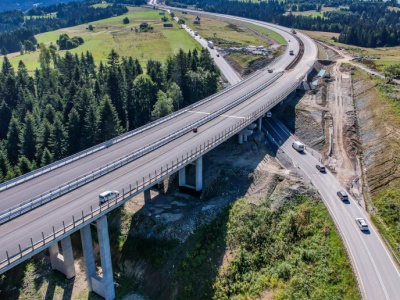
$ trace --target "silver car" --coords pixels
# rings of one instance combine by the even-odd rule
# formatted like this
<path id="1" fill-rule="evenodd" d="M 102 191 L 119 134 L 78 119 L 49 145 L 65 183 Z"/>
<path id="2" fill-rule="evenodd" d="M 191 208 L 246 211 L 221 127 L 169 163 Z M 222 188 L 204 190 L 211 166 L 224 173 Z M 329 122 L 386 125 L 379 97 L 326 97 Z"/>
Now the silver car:
<path id="1" fill-rule="evenodd" d="M 357 218 L 355 219 L 356 223 L 362 232 L 363 231 L 367 231 L 369 230 L 368 225 L 365 220 L 366 219 L 361 218 Z"/>

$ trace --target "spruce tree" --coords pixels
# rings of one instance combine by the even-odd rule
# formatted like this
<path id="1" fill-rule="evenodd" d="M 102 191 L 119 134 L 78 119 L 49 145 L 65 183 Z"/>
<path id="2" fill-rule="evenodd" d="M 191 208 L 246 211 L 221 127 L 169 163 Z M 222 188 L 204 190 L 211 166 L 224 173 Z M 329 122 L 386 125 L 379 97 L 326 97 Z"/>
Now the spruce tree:
<path id="1" fill-rule="evenodd" d="M 68 154 L 70 155 L 78 152 L 81 148 L 81 127 L 80 118 L 78 113 L 74 107 L 69 114 L 68 119 Z"/>
<path id="2" fill-rule="evenodd" d="M 33 161 L 35 157 L 37 144 L 36 146 L 37 140 L 37 131 L 35 121 L 32 115 L 28 112 L 25 117 L 24 122 L 24 126 L 22 130 L 21 141 L 21 145 L 20 150 L 21 156 L 25 156 L 28 160 Z"/>
<path id="3" fill-rule="evenodd" d="M 98 137 L 100 142 L 103 142 L 117 136 L 121 133 L 120 120 L 118 119 L 118 115 L 115 108 L 108 97 L 105 97 L 100 108 L 99 129 L 99 135 Z"/>
<path id="4" fill-rule="evenodd" d="M 63 158 L 66 153 L 67 147 L 67 135 L 63 122 L 62 116 L 59 112 L 55 115 L 55 119 L 50 136 L 50 148 L 53 155 L 55 161 L 60 159 Z"/>
<path id="5" fill-rule="evenodd" d="M 53 162 L 53 157 L 50 151 L 49 151 L 47 147 L 45 147 L 41 157 L 40 164 L 41 167 L 45 166 Z"/>
<path id="6" fill-rule="evenodd" d="M 20 130 L 19 121 L 14 117 L 13 117 L 10 122 L 7 135 L 7 142 L 6 147 L 7 151 L 7 155 L 11 165 L 15 165 L 18 161 L 18 156 L 20 148 Z"/>

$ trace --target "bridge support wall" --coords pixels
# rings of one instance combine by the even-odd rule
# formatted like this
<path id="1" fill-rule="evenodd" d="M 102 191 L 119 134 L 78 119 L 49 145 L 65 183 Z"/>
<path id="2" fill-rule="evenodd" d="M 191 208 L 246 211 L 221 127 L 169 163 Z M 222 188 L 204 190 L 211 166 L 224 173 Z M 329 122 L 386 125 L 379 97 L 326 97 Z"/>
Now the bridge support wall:
<path id="1" fill-rule="evenodd" d="M 115 297 L 112 268 L 110 247 L 107 222 L 107 218 L 105 215 L 96 220 L 97 231 L 100 250 L 100 257 L 103 276 L 101 277 L 97 274 L 94 257 L 92 238 L 89 224 L 80 230 L 81 234 L 82 245 L 89 291 L 93 291 L 108 300 L 113 300 Z"/>
<path id="2" fill-rule="evenodd" d="M 59 251 L 59 246 L 58 242 L 53 244 L 49 248 L 50 256 L 52 269 L 57 270 L 66 275 L 67 279 L 73 278 L 75 276 L 75 272 L 73 252 L 70 235 L 61 240 L 62 255 Z"/>

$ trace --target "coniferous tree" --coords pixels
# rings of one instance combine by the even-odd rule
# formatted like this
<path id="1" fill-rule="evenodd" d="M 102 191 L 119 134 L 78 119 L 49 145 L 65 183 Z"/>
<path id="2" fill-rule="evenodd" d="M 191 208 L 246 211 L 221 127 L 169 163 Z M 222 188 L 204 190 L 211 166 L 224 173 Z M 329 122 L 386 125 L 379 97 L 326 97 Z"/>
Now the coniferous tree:
<path id="1" fill-rule="evenodd" d="M 65 128 L 63 124 L 63 119 L 61 113 L 56 113 L 55 118 L 51 132 L 50 137 L 50 148 L 54 158 L 54 160 L 58 160 L 62 158 L 66 154 L 67 146 L 67 134 Z"/>
<path id="2" fill-rule="evenodd" d="M 81 148 L 81 127 L 80 118 L 78 113 L 74 107 L 69 114 L 68 119 L 68 154 L 70 155 L 78 152 Z"/>
<path id="3" fill-rule="evenodd" d="M 120 125 L 120 120 L 118 119 L 118 115 L 115 108 L 108 97 L 105 97 L 102 102 L 102 104 L 100 108 L 98 133 L 99 132 L 98 138 L 101 143 L 105 141 L 115 137 L 122 132 Z"/>
<path id="4" fill-rule="evenodd" d="M 0 140 L 5 139 L 7 135 L 7 131 L 9 127 L 9 125 L 11 118 L 11 111 L 7 104 L 6 104 L 4 100 L 0 103 Z"/>
<path id="5" fill-rule="evenodd" d="M 35 166 L 29 159 L 24 156 L 21 156 L 19 159 L 17 168 L 18 170 L 19 175 L 22 175 L 27 173 L 31 171 L 35 168 Z"/>
<path id="6" fill-rule="evenodd" d="M 29 112 L 25 117 L 24 122 L 24 126 L 22 130 L 21 143 L 20 150 L 21 156 L 25 156 L 29 161 L 33 161 L 35 157 L 36 152 L 37 132 L 35 121 L 33 117 Z"/>
<path id="7" fill-rule="evenodd" d="M 20 130 L 19 121 L 14 117 L 13 117 L 10 122 L 10 123 L 7 135 L 7 145 L 6 143 L 7 150 L 7 154 L 10 164 L 15 166 L 18 161 L 18 156 L 20 148 Z"/>
<path id="8" fill-rule="evenodd" d="M 41 168 L 42 167 L 49 164 L 53 162 L 53 157 L 51 153 L 48 149 L 49 148 L 45 147 L 41 157 L 40 164 Z"/>
<path id="9" fill-rule="evenodd" d="M 98 139 L 99 132 L 98 131 L 98 124 L 99 118 L 97 108 L 94 102 L 93 104 L 89 106 L 86 112 L 84 119 L 83 128 L 83 132 L 82 147 L 83 149 L 88 148 L 93 146 L 97 143 Z"/>

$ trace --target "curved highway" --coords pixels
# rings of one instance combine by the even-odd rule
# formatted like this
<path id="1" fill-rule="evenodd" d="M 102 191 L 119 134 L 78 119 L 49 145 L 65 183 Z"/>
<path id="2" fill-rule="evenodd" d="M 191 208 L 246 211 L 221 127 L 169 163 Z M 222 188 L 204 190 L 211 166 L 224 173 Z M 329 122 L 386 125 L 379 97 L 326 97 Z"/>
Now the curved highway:
<path id="1" fill-rule="evenodd" d="M 151 144 L 200 120 L 229 105 L 241 97 L 249 96 L 258 88 L 267 82 L 272 82 L 269 86 L 240 104 L 233 107 L 199 127 L 198 133 L 194 134 L 190 129 L 184 134 L 164 145 L 133 161 L 52 201 L 18 217 L 0 226 L 0 262 L 6 260 L 6 251 L 11 255 L 18 252 L 19 244 L 22 249 L 30 247 L 31 242 L 41 241 L 43 235 L 51 235 L 54 227 L 56 231 L 61 228 L 63 223 L 68 224 L 82 215 L 82 210 L 86 213 L 99 206 L 98 195 L 105 190 L 126 190 L 137 182 L 141 184 L 144 179 L 166 167 L 178 159 L 191 153 L 215 138 L 218 134 L 222 134 L 251 115 L 262 106 L 268 105 L 267 111 L 275 105 L 274 101 L 301 80 L 313 64 L 317 55 L 317 49 L 311 39 L 303 35 L 299 35 L 304 42 L 305 52 L 302 58 L 294 69 L 285 72 L 286 67 L 294 60 L 295 56 L 289 55 L 289 49 L 299 53 L 299 45 L 288 29 L 275 29 L 290 42 L 287 50 L 274 65 L 274 74 L 263 71 L 258 73 L 249 79 L 241 82 L 226 92 L 190 110 L 185 110 L 175 117 L 148 129 L 123 141 L 54 170 L 1 192 L 0 211 L 4 211 L 11 207 L 48 191 L 83 174 L 89 173 L 93 170 L 114 160 L 134 152 L 141 147 Z M 2 268 L 0 272 L 6 269 Z"/>

